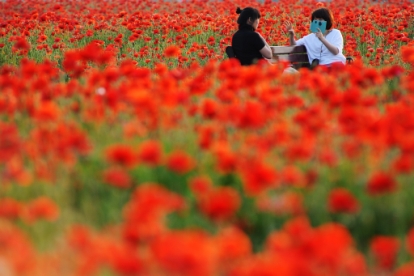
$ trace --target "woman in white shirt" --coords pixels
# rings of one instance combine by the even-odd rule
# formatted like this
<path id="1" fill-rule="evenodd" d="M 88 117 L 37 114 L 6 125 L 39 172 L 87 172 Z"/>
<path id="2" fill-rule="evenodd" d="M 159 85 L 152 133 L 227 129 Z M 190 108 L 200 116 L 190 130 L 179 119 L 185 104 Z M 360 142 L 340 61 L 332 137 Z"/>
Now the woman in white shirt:
<path id="1" fill-rule="evenodd" d="M 338 30 L 333 28 L 334 19 L 331 11 L 326 8 L 321 8 L 314 11 L 311 16 L 311 20 L 326 21 L 326 30 L 323 34 L 319 27 L 317 32 L 309 34 L 296 41 L 294 37 L 295 33 L 292 24 L 288 21 L 284 23 L 287 32 L 289 33 L 291 45 L 303 45 L 306 47 L 310 64 L 314 65 L 315 63 L 322 65 L 329 66 L 334 63 L 339 63 L 346 64 L 346 57 L 342 54 L 343 46 L 343 38 L 341 32 Z"/>

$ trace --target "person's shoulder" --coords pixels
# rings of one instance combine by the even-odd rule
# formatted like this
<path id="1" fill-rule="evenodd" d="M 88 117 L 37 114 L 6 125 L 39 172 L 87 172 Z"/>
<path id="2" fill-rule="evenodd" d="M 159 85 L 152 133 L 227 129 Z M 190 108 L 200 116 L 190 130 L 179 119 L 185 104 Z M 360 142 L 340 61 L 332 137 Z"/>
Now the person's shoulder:
<path id="1" fill-rule="evenodd" d="M 334 34 L 339 35 L 337 34 L 341 35 L 341 31 L 337 29 L 333 29 L 330 31 Z"/>
<path id="2" fill-rule="evenodd" d="M 340 40 L 343 39 L 342 32 L 341 34 L 340 30 L 336 29 L 332 29 L 331 31 L 332 35 L 331 33 L 331 39 L 336 39 Z"/>
<path id="3" fill-rule="evenodd" d="M 311 33 L 313 32 L 309 33 L 308 34 L 303 37 L 305 37 L 309 38 L 310 37 L 314 37 L 315 35 L 315 33 Z"/>
<path id="4" fill-rule="evenodd" d="M 239 30 L 233 35 L 237 35 L 236 34 L 240 36 L 254 36 L 258 34 L 254 31 L 250 30 Z"/>
<path id="5" fill-rule="evenodd" d="M 243 32 L 239 30 L 238 30 L 233 34 L 233 38 L 242 37 L 243 36 Z"/>
<path id="6" fill-rule="evenodd" d="M 260 35 L 255 31 L 250 30 L 246 32 L 246 36 L 250 39 L 260 39 Z"/>
<path id="7" fill-rule="evenodd" d="M 314 33 L 310 33 L 306 35 L 301 38 L 302 39 L 306 40 L 313 39 L 316 37 Z"/>

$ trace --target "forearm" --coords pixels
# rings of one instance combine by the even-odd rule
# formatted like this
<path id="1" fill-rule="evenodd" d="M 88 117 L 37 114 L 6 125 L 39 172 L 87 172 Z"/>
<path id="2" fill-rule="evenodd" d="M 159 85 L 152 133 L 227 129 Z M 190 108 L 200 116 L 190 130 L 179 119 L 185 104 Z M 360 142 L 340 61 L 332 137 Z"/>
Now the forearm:
<path id="1" fill-rule="evenodd" d="M 295 35 L 294 32 L 289 32 L 289 37 L 290 45 L 292 46 L 296 45 L 296 42 L 294 36 Z"/>
<path id="2" fill-rule="evenodd" d="M 337 55 L 339 52 L 338 48 L 335 46 L 331 44 L 324 38 L 324 37 L 320 39 L 321 41 L 326 47 L 333 55 Z"/>
<path id="3" fill-rule="evenodd" d="M 264 58 L 271 59 L 272 57 L 272 51 L 270 47 L 266 42 L 265 45 L 260 51 L 260 52 Z"/>

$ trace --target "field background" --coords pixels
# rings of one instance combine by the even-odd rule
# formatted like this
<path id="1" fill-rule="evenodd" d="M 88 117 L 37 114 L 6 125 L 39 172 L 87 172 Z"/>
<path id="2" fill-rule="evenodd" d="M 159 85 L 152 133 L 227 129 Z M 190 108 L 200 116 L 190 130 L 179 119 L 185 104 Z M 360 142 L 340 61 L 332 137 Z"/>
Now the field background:
<path id="1" fill-rule="evenodd" d="M 235 1 L 12 1 L 0 2 L 0 275 L 342 275 L 414 275 L 414 96 L 414 49 L 413 4 L 409 1 L 340 1 L 324 2 L 287 0 L 275 2 Z M 343 68 L 300 70 L 299 74 L 283 74 L 286 64 L 260 64 L 246 68 L 226 57 L 224 51 L 237 27 L 236 7 L 257 7 L 262 15 L 258 30 L 270 45 L 288 45 L 288 38 L 281 25 L 286 19 L 295 23 L 296 39 L 308 33 L 311 12 L 318 7 L 328 7 L 333 11 L 336 27 L 344 36 L 344 55 L 354 57 L 354 63 Z"/>

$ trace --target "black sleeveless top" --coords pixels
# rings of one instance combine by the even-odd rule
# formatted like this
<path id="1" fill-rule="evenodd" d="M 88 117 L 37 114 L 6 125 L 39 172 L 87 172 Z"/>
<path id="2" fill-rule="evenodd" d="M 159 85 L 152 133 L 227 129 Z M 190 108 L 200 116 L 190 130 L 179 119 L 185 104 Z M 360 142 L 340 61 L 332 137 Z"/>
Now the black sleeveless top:
<path id="1" fill-rule="evenodd" d="M 264 59 L 260 51 L 265 45 L 264 41 L 262 39 L 259 34 L 255 32 L 253 27 L 250 25 L 244 24 L 239 26 L 239 30 L 233 35 L 232 42 L 232 47 L 236 58 L 240 61 L 242 65 L 250 65 L 257 62 L 260 59 Z"/>

